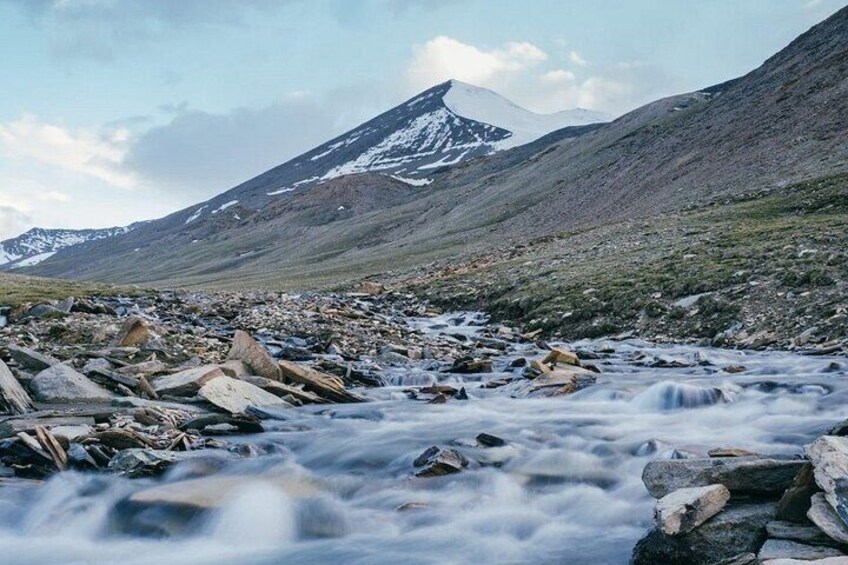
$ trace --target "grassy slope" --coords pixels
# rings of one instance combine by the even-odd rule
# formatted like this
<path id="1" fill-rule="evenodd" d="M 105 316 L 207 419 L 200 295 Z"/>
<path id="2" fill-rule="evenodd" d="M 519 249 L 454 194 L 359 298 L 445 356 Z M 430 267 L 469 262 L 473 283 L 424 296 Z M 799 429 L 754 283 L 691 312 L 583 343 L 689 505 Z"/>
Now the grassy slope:
<path id="1" fill-rule="evenodd" d="M 117 287 L 105 284 L 15 275 L 0 272 L 0 306 L 14 306 L 28 302 L 36 303 L 48 300 L 60 300 L 70 296 L 81 297 L 104 295 L 132 295 L 142 291 L 132 287 Z"/>

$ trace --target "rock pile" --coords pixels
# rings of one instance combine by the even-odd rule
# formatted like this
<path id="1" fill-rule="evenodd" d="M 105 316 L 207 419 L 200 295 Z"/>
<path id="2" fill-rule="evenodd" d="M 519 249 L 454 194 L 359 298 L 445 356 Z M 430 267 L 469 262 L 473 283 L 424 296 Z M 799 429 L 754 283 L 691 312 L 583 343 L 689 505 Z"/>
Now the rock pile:
<path id="1" fill-rule="evenodd" d="M 633 554 L 633 564 L 671 563 L 740 565 L 814 562 L 848 565 L 848 437 L 824 435 L 805 447 L 805 459 L 781 459 L 752 455 L 654 461 L 645 466 L 642 479 L 650 494 L 657 498 L 655 514 L 656 527 L 637 544 Z"/>

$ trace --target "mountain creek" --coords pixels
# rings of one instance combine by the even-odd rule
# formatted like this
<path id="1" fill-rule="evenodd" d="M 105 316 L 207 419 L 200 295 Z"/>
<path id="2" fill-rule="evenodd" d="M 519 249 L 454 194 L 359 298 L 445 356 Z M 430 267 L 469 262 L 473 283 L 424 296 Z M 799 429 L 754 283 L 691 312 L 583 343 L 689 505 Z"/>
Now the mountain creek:
<path id="1" fill-rule="evenodd" d="M 3 312 L 9 323 L 0 329 L 2 368 L 21 386 L 22 408 L 0 420 L 0 549 L 5 565 L 50 563 L 123 564 L 343 563 L 628 563 L 639 540 L 653 528 L 656 486 L 642 472 L 651 461 L 680 465 L 707 460 L 791 470 L 788 483 L 772 489 L 729 484 L 731 502 L 719 517 L 745 505 L 772 509 L 805 461 L 804 447 L 848 417 L 845 357 L 778 351 L 751 351 L 650 343 L 633 339 L 556 342 L 499 325 L 478 312 L 440 312 L 410 296 L 369 290 L 345 295 L 206 294 L 175 292 L 136 298 L 96 298 L 26 306 Z M 834 543 L 809 545 L 831 555 L 841 555 Z M 62 364 L 76 376 L 57 385 L 56 380 Z M 767 536 L 764 529 L 751 549 L 754 554 Z M 637 562 L 649 563 L 650 548 Z M 5 401 L 14 396 L 5 382 Z"/>

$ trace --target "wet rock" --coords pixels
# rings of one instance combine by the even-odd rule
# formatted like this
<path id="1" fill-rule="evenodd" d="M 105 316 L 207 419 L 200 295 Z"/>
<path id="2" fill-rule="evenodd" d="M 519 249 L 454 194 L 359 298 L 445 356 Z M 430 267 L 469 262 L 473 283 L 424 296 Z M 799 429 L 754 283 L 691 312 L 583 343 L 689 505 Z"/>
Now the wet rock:
<path id="1" fill-rule="evenodd" d="M 469 357 L 457 359 L 452 366 L 445 372 L 466 374 L 479 373 L 488 373 L 492 371 L 492 363 L 491 359 Z"/>
<path id="2" fill-rule="evenodd" d="M 225 414 L 211 414 L 192 418 L 180 425 L 180 430 L 196 430 L 202 433 L 208 428 L 212 426 L 226 425 L 231 427 L 242 433 L 260 433 L 264 431 L 259 418 L 251 415 L 243 414 L 223 415 Z"/>
<path id="3" fill-rule="evenodd" d="M 481 445 L 485 447 L 500 447 L 505 446 L 507 442 L 503 439 L 499 437 L 486 433 L 481 433 L 476 436 L 477 442 Z"/>
<path id="4" fill-rule="evenodd" d="M 366 400 L 360 396 L 345 390 L 343 381 L 337 377 L 319 372 L 309 368 L 303 367 L 287 361 L 279 360 L 279 367 L 284 378 L 289 381 L 304 385 L 306 389 L 330 401 L 343 403 L 348 402 L 363 402 Z"/>
<path id="5" fill-rule="evenodd" d="M 776 508 L 775 503 L 738 503 L 726 506 L 724 510 L 697 528 L 685 534 L 672 536 L 664 534 L 658 529 L 653 530 L 638 542 L 634 550 L 632 561 L 634 565 L 680 564 L 695 565 L 711 565 L 724 559 L 735 558 L 741 554 L 757 552 L 766 536 L 765 525 L 773 519 Z"/>
<path id="6" fill-rule="evenodd" d="M 758 558 L 762 561 L 766 561 L 774 559 L 797 559 L 806 561 L 831 557 L 843 556 L 844 554 L 836 548 L 824 546 L 807 545 L 795 541 L 780 539 L 768 539 L 763 545 L 758 554 Z"/>
<path id="7" fill-rule="evenodd" d="M 226 376 L 220 376 L 209 381 L 200 388 L 198 396 L 220 408 L 232 413 L 244 413 L 250 405 L 262 408 L 282 408 L 291 407 L 292 405 L 275 395 L 247 382 Z"/>
<path id="8" fill-rule="evenodd" d="M 260 376 L 273 380 L 281 380 L 280 368 L 265 348 L 252 338 L 248 333 L 241 330 L 236 330 L 234 337 L 227 359 L 230 360 L 240 360 L 248 366 L 254 374 Z"/>
<path id="9" fill-rule="evenodd" d="M 848 471 L 848 437 L 834 436 L 821 436 L 805 447 L 805 451 L 812 464 L 815 481 L 824 492 L 828 503 L 834 508 L 844 523 L 848 521 Z"/>
<path id="10" fill-rule="evenodd" d="M 442 449 L 436 446 L 431 446 L 412 462 L 415 467 L 424 467 L 424 469 L 416 473 L 416 477 L 434 477 L 457 473 L 462 471 L 468 464 L 468 460 L 459 452 L 453 449 Z"/>
<path id="11" fill-rule="evenodd" d="M 147 441 L 138 434 L 130 430 L 111 429 L 93 433 L 91 437 L 103 445 L 118 450 L 138 448 L 142 449 L 150 446 Z"/>
<path id="12" fill-rule="evenodd" d="M 848 545 L 848 526 L 840 517 L 828 502 L 824 493 L 816 493 L 811 498 L 811 503 L 807 515 L 810 521 L 814 524 L 831 539 L 842 544 Z"/>
<path id="13" fill-rule="evenodd" d="M 113 395 L 67 365 L 57 364 L 42 371 L 33 378 L 30 384 L 35 399 L 44 402 L 92 402 L 110 400 Z"/>
<path id="14" fill-rule="evenodd" d="M 708 451 L 708 456 L 713 458 L 732 457 L 760 457 L 760 454 L 747 450 L 739 448 L 716 448 Z"/>
<path id="15" fill-rule="evenodd" d="M 763 495 L 778 495 L 792 485 L 793 480 L 806 462 L 802 460 L 790 460 L 749 457 L 729 458 L 660 460 L 648 462 L 643 471 L 642 479 L 649 492 L 656 498 L 660 498 L 680 488 L 718 484 L 723 484 L 733 493 L 743 493 Z"/>
<path id="16" fill-rule="evenodd" d="M 7 348 L 13 360 L 24 369 L 32 371 L 41 371 L 59 363 L 56 359 L 38 352 L 32 349 L 10 344 Z"/>
<path id="17" fill-rule="evenodd" d="M 812 495 L 818 492 L 818 487 L 815 483 L 812 466 L 808 463 L 800 469 L 793 482 L 792 486 L 786 490 L 779 501 L 777 519 L 799 523 L 806 523 L 807 519 L 807 512 L 810 508 Z"/>
<path id="18" fill-rule="evenodd" d="M 149 331 L 148 324 L 142 319 L 134 316 L 125 320 L 118 334 L 113 341 L 113 346 L 122 347 L 139 347 L 145 344 L 149 337 Z"/>
<path id="19" fill-rule="evenodd" d="M 132 478 L 159 475 L 176 463 L 198 458 L 218 458 L 224 456 L 224 452 L 214 451 L 173 451 L 146 449 L 126 449 L 115 455 L 109 462 L 108 467 L 110 471 Z"/>
<path id="20" fill-rule="evenodd" d="M 722 510 L 730 498 L 730 493 L 725 486 L 718 484 L 701 487 L 680 488 L 657 501 L 655 509 L 655 518 L 658 526 L 666 535 L 675 535 L 688 532 L 697 527 Z"/>
<path id="21" fill-rule="evenodd" d="M 594 373 L 583 370 L 556 370 L 544 374 L 533 380 L 528 393 L 531 396 L 541 395 L 551 397 L 572 394 L 596 383 L 597 378 Z"/>
<path id="22" fill-rule="evenodd" d="M 254 376 L 249 376 L 242 379 L 293 404 L 297 403 L 304 404 L 321 404 L 329 402 L 321 397 L 315 394 L 297 386 L 289 385 L 262 377 Z"/>
<path id="23" fill-rule="evenodd" d="M 35 410 L 32 401 L 28 394 L 23 388 L 3 361 L 0 361 L 0 414 L 23 414 Z"/>
<path id="24" fill-rule="evenodd" d="M 789 540 L 812 545 L 834 545 L 837 543 L 827 536 L 822 530 L 815 526 L 811 525 L 804 525 L 792 522 L 782 521 L 771 521 L 766 526 L 767 533 L 769 538 Z"/>
<path id="25" fill-rule="evenodd" d="M 13 437 L 22 432 L 29 433 L 34 433 L 36 426 L 42 426 L 49 429 L 61 426 L 94 426 L 95 422 L 94 418 L 86 416 L 58 416 L 54 417 L 28 417 L 8 419 L 0 423 L 0 438 L 6 438 Z"/>
<path id="26" fill-rule="evenodd" d="M 553 347 L 541 362 L 549 366 L 553 369 L 559 364 L 581 367 L 581 362 L 579 356 L 573 352 Z"/>
<path id="27" fill-rule="evenodd" d="M 221 369 L 214 365 L 204 365 L 199 367 L 188 369 L 169 375 L 165 375 L 157 377 L 150 383 L 157 394 L 162 395 L 164 394 L 178 396 L 193 396 L 203 386 L 211 380 L 225 376 Z"/>
<path id="28" fill-rule="evenodd" d="M 96 470 L 100 468 L 99 464 L 94 459 L 82 445 L 78 443 L 71 443 L 67 451 L 69 466 L 72 468 L 84 471 L 91 470 Z"/>

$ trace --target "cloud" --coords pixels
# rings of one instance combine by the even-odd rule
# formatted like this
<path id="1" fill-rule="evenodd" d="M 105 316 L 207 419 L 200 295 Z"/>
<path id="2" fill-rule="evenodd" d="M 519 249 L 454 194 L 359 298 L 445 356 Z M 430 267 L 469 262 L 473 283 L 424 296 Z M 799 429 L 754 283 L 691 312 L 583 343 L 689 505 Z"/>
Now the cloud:
<path id="1" fill-rule="evenodd" d="M 588 63 L 577 51 L 571 50 L 568 55 L 569 60 L 576 65 L 581 67 L 585 67 Z"/>
<path id="2" fill-rule="evenodd" d="M 332 113 L 304 92 L 292 93 L 276 104 L 260 109 L 238 109 L 225 114 L 215 114 L 194 110 L 181 109 L 169 123 L 151 129 L 138 136 L 131 145 L 123 162 L 124 169 L 163 189 L 190 195 L 195 199 L 210 197 L 271 168 L 329 139 L 335 131 Z"/>
<path id="3" fill-rule="evenodd" d="M 25 115 L 16 121 L 0 123 L 0 153 L 7 158 L 17 160 L 29 160 L 104 180 L 111 185 L 122 188 L 131 188 L 135 183 L 134 177 L 121 169 L 129 140 L 129 130 L 122 128 L 87 128 L 71 129 L 43 122 L 33 115 Z"/>
<path id="4" fill-rule="evenodd" d="M 546 53 L 532 43 L 524 42 L 511 42 L 498 49 L 486 50 L 467 44 L 446 36 L 437 36 L 424 44 L 413 46 L 413 55 L 407 69 L 408 80 L 415 89 L 422 90 L 450 79 L 457 79 L 481 86 L 496 87 L 514 75 L 539 64 L 547 58 Z"/>
<path id="5" fill-rule="evenodd" d="M 0 205 L 0 241 L 17 236 L 32 226 L 32 221 L 30 217 L 22 211 L 10 205 Z"/>
<path id="6" fill-rule="evenodd" d="M 570 71 L 562 69 L 555 69 L 544 73 L 540 76 L 540 80 L 545 83 L 567 83 L 576 80 L 575 74 Z"/>
<path id="7" fill-rule="evenodd" d="M 84 58 L 103 62 L 110 61 L 135 45 L 165 37 L 190 27 L 230 27 L 244 25 L 251 16 L 277 10 L 288 4 L 283 0 L 188 0 L 6 0 L 28 16 L 33 24 L 46 30 L 53 54 L 59 57 Z"/>

